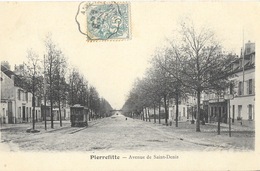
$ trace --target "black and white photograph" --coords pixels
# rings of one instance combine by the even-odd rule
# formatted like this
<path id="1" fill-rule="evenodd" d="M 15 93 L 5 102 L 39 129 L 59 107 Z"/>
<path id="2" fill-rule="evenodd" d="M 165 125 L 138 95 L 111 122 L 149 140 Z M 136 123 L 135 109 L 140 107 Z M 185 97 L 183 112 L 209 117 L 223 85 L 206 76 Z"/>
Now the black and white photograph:
<path id="1" fill-rule="evenodd" d="M 260 170 L 259 155 L 259 111 L 257 94 L 259 85 L 257 74 L 259 60 L 256 56 L 260 31 L 260 4 L 256 1 L 247 2 L 243 1 L 116 1 L 32 2 L 13 1 L 9 2 L 0 2 L 0 36 L 1 42 L 0 51 L 1 68 L 0 85 L 1 89 L 0 130 L 0 170 L 37 170 L 42 171 L 51 170 L 151 170 Z"/>

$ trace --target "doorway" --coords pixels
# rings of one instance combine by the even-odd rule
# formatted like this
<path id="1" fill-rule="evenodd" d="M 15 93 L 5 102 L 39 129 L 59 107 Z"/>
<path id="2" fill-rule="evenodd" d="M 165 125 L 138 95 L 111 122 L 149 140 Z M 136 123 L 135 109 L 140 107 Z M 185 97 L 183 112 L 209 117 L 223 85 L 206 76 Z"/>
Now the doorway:
<path id="1" fill-rule="evenodd" d="M 238 105 L 238 119 L 241 119 L 242 109 L 242 105 Z"/>
<path id="2" fill-rule="evenodd" d="M 233 105 L 232 108 L 232 123 L 234 123 L 235 115 L 235 105 Z"/>
<path id="3" fill-rule="evenodd" d="M 12 101 L 8 102 L 8 122 L 9 124 L 13 124 L 13 117 L 12 106 L 12 102 L 10 102 Z"/>
<path id="4" fill-rule="evenodd" d="M 23 106 L 22 109 L 22 120 L 23 122 L 26 121 L 25 108 L 25 106 Z"/>

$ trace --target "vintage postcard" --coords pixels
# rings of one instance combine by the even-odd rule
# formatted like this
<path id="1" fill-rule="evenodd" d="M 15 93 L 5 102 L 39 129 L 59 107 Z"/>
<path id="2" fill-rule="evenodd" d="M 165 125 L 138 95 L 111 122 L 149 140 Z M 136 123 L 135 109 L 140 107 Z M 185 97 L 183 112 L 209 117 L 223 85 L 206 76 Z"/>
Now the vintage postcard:
<path id="1" fill-rule="evenodd" d="M 1 23 L 0 34 L 1 43 L 0 50 L 1 68 L 0 85 L 1 89 L 0 120 L 0 171 L 19 170 L 23 171 L 34 170 L 44 171 L 49 170 L 67 171 L 74 170 L 194 170 L 260 170 L 259 131 L 259 77 L 259 56 L 258 58 L 260 27 L 260 2 L 224 1 L 88 1 L 83 2 L 0 2 Z"/>

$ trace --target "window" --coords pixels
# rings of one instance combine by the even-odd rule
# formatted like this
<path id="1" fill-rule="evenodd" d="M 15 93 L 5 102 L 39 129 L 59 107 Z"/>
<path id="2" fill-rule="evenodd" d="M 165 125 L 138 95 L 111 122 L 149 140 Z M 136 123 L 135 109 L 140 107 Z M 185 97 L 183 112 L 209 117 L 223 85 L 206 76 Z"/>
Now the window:
<path id="1" fill-rule="evenodd" d="M 35 106 L 38 106 L 37 97 L 35 95 L 34 99 L 35 97 L 34 101 L 35 99 Z"/>
<path id="2" fill-rule="evenodd" d="M 229 89 L 230 87 L 229 94 L 233 94 L 234 90 L 234 86 L 231 82 L 230 85 Z"/>
<path id="3" fill-rule="evenodd" d="M 242 95 L 242 82 L 240 80 L 238 88 L 238 95 Z"/>
<path id="4" fill-rule="evenodd" d="M 26 107 L 26 116 L 28 119 L 28 107 Z"/>
<path id="5" fill-rule="evenodd" d="M 252 104 L 248 105 L 248 116 L 249 114 L 248 119 L 251 120 L 253 119 L 252 114 L 252 105 L 250 105 Z"/>
<path id="6" fill-rule="evenodd" d="M 253 85 L 252 87 L 253 83 L 252 85 L 252 79 L 249 79 L 248 84 L 248 94 L 252 94 L 253 90 L 252 92 L 253 89 Z"/>
<path id="7" fill-rule="evenodd" d="M 241 118 L 242 109 L 242 105 L 238 105 L 238 118 Z"/>
<path id="8" fill-rule="evenodd" d="M 183 116 L 185 117 L 186 114 L 185 107 L 183 107 Z"/>
<path id="9" fill-rule="evenodd" d="M 3 117 L 5 117 L 5 108 L 1 109 L 3 110 Z"/>
<path id="10" fill-rule="evenodd" d="M 252 79 L 252 94 L 255 94 L 255 81 L 256 80 Z"/>
<path id="11" fill-rule="evenodd" d="M 27 103 L 28 101 L 28 92 L 25 93 L 25 99 Z"/>
<path id="12" fill-rule="evenodd" d="M 18 100 L 21 100 L 21 90 L 18 90 Z"/>
<path id="13" fill-rule="evenodd" d="M 239 60 L 239 67 L 242 68 L 242 60 Z"/>
<path id="14" fill-rule="evenodd" d="M 249 54 L 251 52 L 251 48 L 249 47 L 247 47 L 246 50 L 246 54 Z"/>
<path id="15" fill-rule="evenodd" d="M 21 107 L 19 107 L 18 110 L 18 118 L 21 118 Z"/>

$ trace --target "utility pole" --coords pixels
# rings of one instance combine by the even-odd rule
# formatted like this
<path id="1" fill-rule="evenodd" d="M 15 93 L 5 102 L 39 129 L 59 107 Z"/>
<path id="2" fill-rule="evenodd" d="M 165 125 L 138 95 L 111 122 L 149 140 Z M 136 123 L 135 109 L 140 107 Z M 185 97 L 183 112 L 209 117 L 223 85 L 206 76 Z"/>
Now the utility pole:
<path id="1" fill-rule="evenodd" d="M 220 135 L 220 129 L 221 115 L 221 108 L 220 111 L 218 106 L 218 135 Z M 218 92 L 218 104 L 219 102 L 219 97 L 220 99 L 219 95 L 220 97 L 220 92 Z"/>
<path id="2" fill-rule="evenodd" d="M 231 123 L 230 110 L 230 97 L 228 100 L 228 110 L 229 124 L 229 137 L 231 137 Z"/>
<path id="3" fill-rule="evenodd" d="M 245 49 L 244 44 L 245 46 L 244 41 L 244 28 L 243 30 L 243 40 L 242 53 L 242 61 L 243 75 L 242 91 L 242 95 L 244 95 L 244 89 L 245 75 L 244 65 L 244 61 L 245 55 L 244 57 L 245 53 Z"/>
<path id="4" fill-rule="evenodd" d="M 176 127 L 178 127 L 178 119 L 179 115 L 178 117 L 179 111 L 179 86 L 177 80 L 176 83 L 178 85 L 174 85 L 176 86 L 175 92 L 176 90 L 176 119 L 175 117 L 176 121 Z M 176 56 L 176 74 L 177 78 L 179 78 L 178 75 L 179 77 L 178 72 L 178 62 L 177 53 Z"/>
<path id="5" fill-rule="evenodd" d="M 46 109 L 47 111 L 46 104 L 46 78 L 45 73 L 46 75 L 45 66 L 45 54 L 44 57 L 44 118 L 45 126 L 45 130 L 47 130 L 47 126 L 46 115 Z"/>

